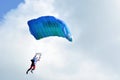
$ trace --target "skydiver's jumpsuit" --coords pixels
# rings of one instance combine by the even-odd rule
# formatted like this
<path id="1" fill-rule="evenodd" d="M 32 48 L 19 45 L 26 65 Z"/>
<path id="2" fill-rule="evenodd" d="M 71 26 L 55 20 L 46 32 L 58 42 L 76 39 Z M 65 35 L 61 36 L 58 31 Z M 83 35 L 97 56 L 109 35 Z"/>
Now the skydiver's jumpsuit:
<path id="1" fill-rule="evenodd" d="M 31 70 L 32 73 L 33 69 L 34 71 L 36 66 L 35 65 L 38 60 L 37 61 L 37 57 L 33 57 L 35 58 L 31 59 L 31 63 L 32 62 L 30 67 L 27 71 L 26 73 L 27 75 L 30 70 Z"/>

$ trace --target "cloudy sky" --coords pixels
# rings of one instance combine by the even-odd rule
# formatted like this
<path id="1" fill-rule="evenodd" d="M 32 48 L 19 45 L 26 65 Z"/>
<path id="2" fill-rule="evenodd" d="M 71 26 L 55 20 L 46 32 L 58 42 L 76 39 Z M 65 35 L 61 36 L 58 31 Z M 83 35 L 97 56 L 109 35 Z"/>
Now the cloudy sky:
<path id="1" fill-rule="evenodd" d="M 120 43 L 120 30 L 120 1 L 118 0 L 23 0 L 14 0 L 10 1 L 2 0 L 0 2 L 1 7 L 0 8 L 0 37 L 1 35 L 0 42 L 0 59 L 1 63 L 0 70 L 0 79 L 3 80 L 120 80 Z M 37 41 L 30 33 L 28 28 L 27 21 L 31 19 L 41 17 L 39 16 L 51 15 L 59 18 L 63 20 L 68 25 L 73 36 L 73 41 L 72 43 L 62 38 L 55 37 L 51 37 Z M 33 74 L 25 74 L 26 70 L 30 67 L 30 60 L 37 51 L 42 53 L 41 61 L 37 63 L 36 69 Z"/>

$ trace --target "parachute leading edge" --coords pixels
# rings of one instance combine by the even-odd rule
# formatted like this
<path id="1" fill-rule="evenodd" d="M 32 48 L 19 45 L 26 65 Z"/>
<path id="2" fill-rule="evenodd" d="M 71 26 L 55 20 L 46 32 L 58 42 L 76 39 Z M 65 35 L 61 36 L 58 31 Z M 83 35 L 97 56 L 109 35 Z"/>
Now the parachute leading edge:
<path id="1" fill-rule="evenodd" d="M 46 37 L 52 36 L 56 36 L 65 38 L 70 41 L 72 41 L 72 37 L 70 32 L 68 28 L 64 22 L 52 16 L 43 16 L 36 19 L 33 19 L 29 21 L 28 20 L 29 29 L 31 33 L 35 38 L 36 39 L 38 40 Z"/>

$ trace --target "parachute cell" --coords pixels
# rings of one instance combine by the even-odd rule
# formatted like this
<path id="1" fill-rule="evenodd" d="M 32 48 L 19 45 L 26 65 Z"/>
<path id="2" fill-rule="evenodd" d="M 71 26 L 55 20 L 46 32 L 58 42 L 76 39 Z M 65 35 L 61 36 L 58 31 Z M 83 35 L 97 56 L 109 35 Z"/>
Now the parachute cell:
<path id="1" fill-rule="evenodd" d="M 31 33 L 35 38 L 36 39 L 38 40 L 46 37 L 52 36 L 56 36 L 65 38 L 70 41 L 72 41 L 71 33 L 70 32 L 68 28 L 64 22 L 52 16 L 43 16 L 36 19 L 33 19 L 28 21 L 29 29 Z"/>

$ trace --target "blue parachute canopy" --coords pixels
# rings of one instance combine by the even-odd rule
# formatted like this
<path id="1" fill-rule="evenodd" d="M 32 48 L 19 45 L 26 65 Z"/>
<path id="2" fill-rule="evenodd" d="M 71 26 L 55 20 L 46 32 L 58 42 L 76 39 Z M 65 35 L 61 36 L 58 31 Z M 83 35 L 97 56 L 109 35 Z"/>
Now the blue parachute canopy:
<path id="1" fill-rule="evenodd" d="M 33 19 L 28 21 L 29 29 L 31 33 L 37 40 L 47 37 L 52 36 L 56 36 L 65 38 L 70 41 L 72 41 L 72 37 L 70 32 L 65 23 L 62 21 L 52 16 L 43 16 L 36 19 Z"/>

